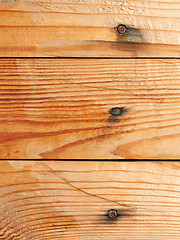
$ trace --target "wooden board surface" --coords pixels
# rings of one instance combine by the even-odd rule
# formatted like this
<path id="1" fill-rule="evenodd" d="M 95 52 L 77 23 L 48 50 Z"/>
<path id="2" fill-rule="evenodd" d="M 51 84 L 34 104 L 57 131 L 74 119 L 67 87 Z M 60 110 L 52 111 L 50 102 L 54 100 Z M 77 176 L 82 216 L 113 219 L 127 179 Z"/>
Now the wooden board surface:
<path id="1" fill-rule="evenodd" d="M 180 159 L 180 153 L 179 143 L 180 137 L 180 60 L 124 59 L 125 60 L 98 59 L 5 59 L 0 61 L 0 158 L 10 159 L 15 158 L 45 158 L 72 159 L 76 158 L 87 159 L 107 159 L 149 158 L 156 159 Z M 115 107 L 124 108 L 124 113 L 116 117 L 108 113 L 110 109 Z"/>
<path id="2" fill-rule="evenodd" d="M 0 56 L 9 57 L 13 57 L 22 56 L 26 57 L 31 56 L 41 56 L 80 57 L 84 56 L 89 57 L 137 57 L 141 56 L 168 57 L 180 57 L 180 4 L 179 0 L 170 1 L 172 0 L 157 1 L 151 0 L 147 1 L 141 0 L 126 1 L 112 0 L 72 0 L 46 1 L 38 0 L 34 1 L 30 0 L 0 0 Z M 128 29 L 125 35 L 119 35 L 115 29 L 119 24 L 125 24 Z"/>
<path id="3" fill-rule="evenodd" d="M 0 161 L 0 227 L 1 231 L 0 240 L 7 240 L 11 239 L 16 240 L 48 240 L 61 239 L 70 240 L 74 239 L 83 240 L 107 240 L 111 239 L 136 240 L 179 240 L 180 234 L 180 162 L 82 162 L 42 161 Z M 115 221 L 111 220 L 106 216 L 109 209 L 115 209 L 119 211 L 120 215 Z"/>

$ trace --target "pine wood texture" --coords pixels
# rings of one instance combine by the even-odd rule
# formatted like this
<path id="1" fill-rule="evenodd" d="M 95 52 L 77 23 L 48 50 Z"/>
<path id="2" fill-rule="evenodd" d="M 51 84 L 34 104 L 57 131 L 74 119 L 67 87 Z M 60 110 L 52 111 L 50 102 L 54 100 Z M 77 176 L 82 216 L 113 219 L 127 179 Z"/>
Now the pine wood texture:
<path id="1" fill-rule="evenodd" d="M 87 162 L 37 161 L 0 161 L 0 219 L 0 240 L 48 240 L 61 239 L 70 240 L 74 239 L 83 240 L 107 240 L 111 239 L 136 240 L 179 240 L 180 222 L 180 162 Z M 114 221 L 110 220 L 106 215 L 108 210 L 114 208 L 121 212 L 121 216 Z"/>
<path id="2" fill-rule="evenodd" d="M 58 0 L 46 1 L 38 0 L 34 1 L 30 0 L 1 0 L 0 5 L 0 56 L 9 57 L 47 56 L 74 57 L 133 57 L 145 56 L 162 57 L 180 57 L 180 4 L 179 0 L 169 0 L 159 1 L 150 0 L 146 1 L 142 0 L 125 1 L 113 0 Z M 129 28 L 125 35 L 118 35 L 115 29 L 119 24 L 124 24 Z"/>
<path id="3" fill-rule="evenodd" d="M 0 158 L 10 159 L 14 158 L 37 159 L 57 158 L 62 159 L 107 159 L 142 159 L 146 158 L 159 159 L 180 159 L 180 153 L 179 143 L 180 139 L 180 60 L 149 59 L 45 59 L 2 59 L 0 65 Z M 112 116 L 107 112 L 114 107 L 124 107 L 125 111 L 119 117 Z"/>

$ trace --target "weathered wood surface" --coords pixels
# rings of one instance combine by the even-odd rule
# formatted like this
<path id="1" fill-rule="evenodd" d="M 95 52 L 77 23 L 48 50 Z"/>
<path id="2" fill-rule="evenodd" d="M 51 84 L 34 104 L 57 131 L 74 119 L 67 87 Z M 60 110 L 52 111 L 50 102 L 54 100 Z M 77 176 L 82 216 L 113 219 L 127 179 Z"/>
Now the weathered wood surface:
<path id="1" fill-rule="evenodd" d="M 136 240 L 150 240 L 154 239 L 165 240 L 179 240 L 180 228 L 180 162 L 78 162 L 69 162 L 55 161 L 51 162 L 39 161 L 0 161 L 0 168 L 0 234 L 0 240 L 47 240 L 62 239 L 69 240 L 73 239 L 84 240 L 107 240 L 111 239 Z M 106 215 L 108 210 L 113 208 L 119 210 L 123 215 L 115 221 L 110 220 Z"/>
<path id="2" fill-rule="evenodd" d="M 102 56 L 115 57 L 161 56 L 166 57 L 180 57 L 180 4 L 179 0 L 150 1 L 138 0 L 131 1 L 107 0 L 72 0 L 46 1 L 38 0 L 34 1 L 30 0 L 1 0 L 0 5 L 0 56 L 10 57 L 25 56 L 66 56 L 71 57 L 76 56 L 91 56 L 98 57 Z M 115 29 L 119 24 L 125 24 L 128 28 L 127 34 L 120 36 Z"/>
<path id="3" fill-rule="evenodd" d="M 49 158 L 72 159 L 77 158 L 120 159 L 126 158 L 180 159 L 179 143 L 180 139 L 180 60 L 124 59 L 125 60 L 98 59 L 5 59 L 0 61 L 0 159 L 25 158 L 32 159 L 39 158 Z M 107 112 L 114 107 L 124 107 L 126 111 L 121 116 L 113 117 Z"/>

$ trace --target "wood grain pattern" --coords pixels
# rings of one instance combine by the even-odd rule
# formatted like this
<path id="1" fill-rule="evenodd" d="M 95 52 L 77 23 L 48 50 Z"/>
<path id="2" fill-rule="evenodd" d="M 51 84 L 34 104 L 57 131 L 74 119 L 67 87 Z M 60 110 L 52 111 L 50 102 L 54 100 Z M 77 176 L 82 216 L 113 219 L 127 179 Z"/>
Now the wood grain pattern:
<path id="1" fill-rule="evenodd" d="M 116 159 L 138 158 L 168 159 L 180 159 L 180 153 L 179 143 L 180 137 L 180 60 L 120 59 L 26 59 L 5 59 L 0 61 L 0 158 L 6 159 L 19 158 L 31 159 L 44 158 L 72 159 L 76 158 L 87 159 L 101 158 Z M 124 107 L 126 111 L 121 116 L 113 117 L 107 112 L 114 107 Z"/>
<path id="2" fill-rule="evenodd" d="M 46 1 L 38 0 L 34 1 L 30 0 L 1 0 L 0 5 L 0 30 L 1 34 L 0 39 L 0 56 L 9 57 L 14 57 L 21 56 L 25 57 L 32 56 L 41 56 L 80 57 L 84 56 L 93 57 L 132 57 L 147 56 L 180 57 L 180 4 L 179 0 L 150 1 L 138 0 L 131 1 L 127 0 L 123 1 L 115 0 L 72 0 Z M 115 29 L 120 24 L 125 24 L 128 28 L 127 34 L 122 36 L 118 34 Z"/>
<path id="3" fill-rule="evenodd" d="M 179 240 L 180 222 L 180 162 L 86 162 L 39 161 L 0 161 L 0 229 L 0 240 L 46 240 L 63 239 L 67 240 L 76 239 L 82 240 L 87 239 L 102 240 L 116 239 L 131 240 L 150 240 L 154 239 L 165 240 Z M 115 221 L 110 221 L 106 215 L 108 210 L 114 208 L 120 210 L 123 216 Z"/>

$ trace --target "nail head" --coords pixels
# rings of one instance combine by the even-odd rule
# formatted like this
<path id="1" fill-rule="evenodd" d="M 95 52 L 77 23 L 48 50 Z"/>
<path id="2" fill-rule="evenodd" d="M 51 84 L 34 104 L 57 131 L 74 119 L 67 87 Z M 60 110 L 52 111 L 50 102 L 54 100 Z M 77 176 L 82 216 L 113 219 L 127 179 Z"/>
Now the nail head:
<path id="1" fill-rule="evenodd" d="M 117 30 L 120 34 L 124 34 L 125 33 L 127 29 L 125 25 L 121 24 L 119 26 L 118 24 Z"/>
<path id="2" fill-rule="evenodd" d="M 118 214 L 117 210 L 113 209 L 110 209 L 108 212 L 108 216 L 110 219 L 114 219 L 117 218 Z"/>
<path id="3" fill-rule="evenodd" d="M 119 108 L 121 107 L 113 107 L 115 108 L 111 108 L 109 111 L 109 113 L 113 116 L 117 116 L 121 115 L 124 111 L 124 107 Z"/>

